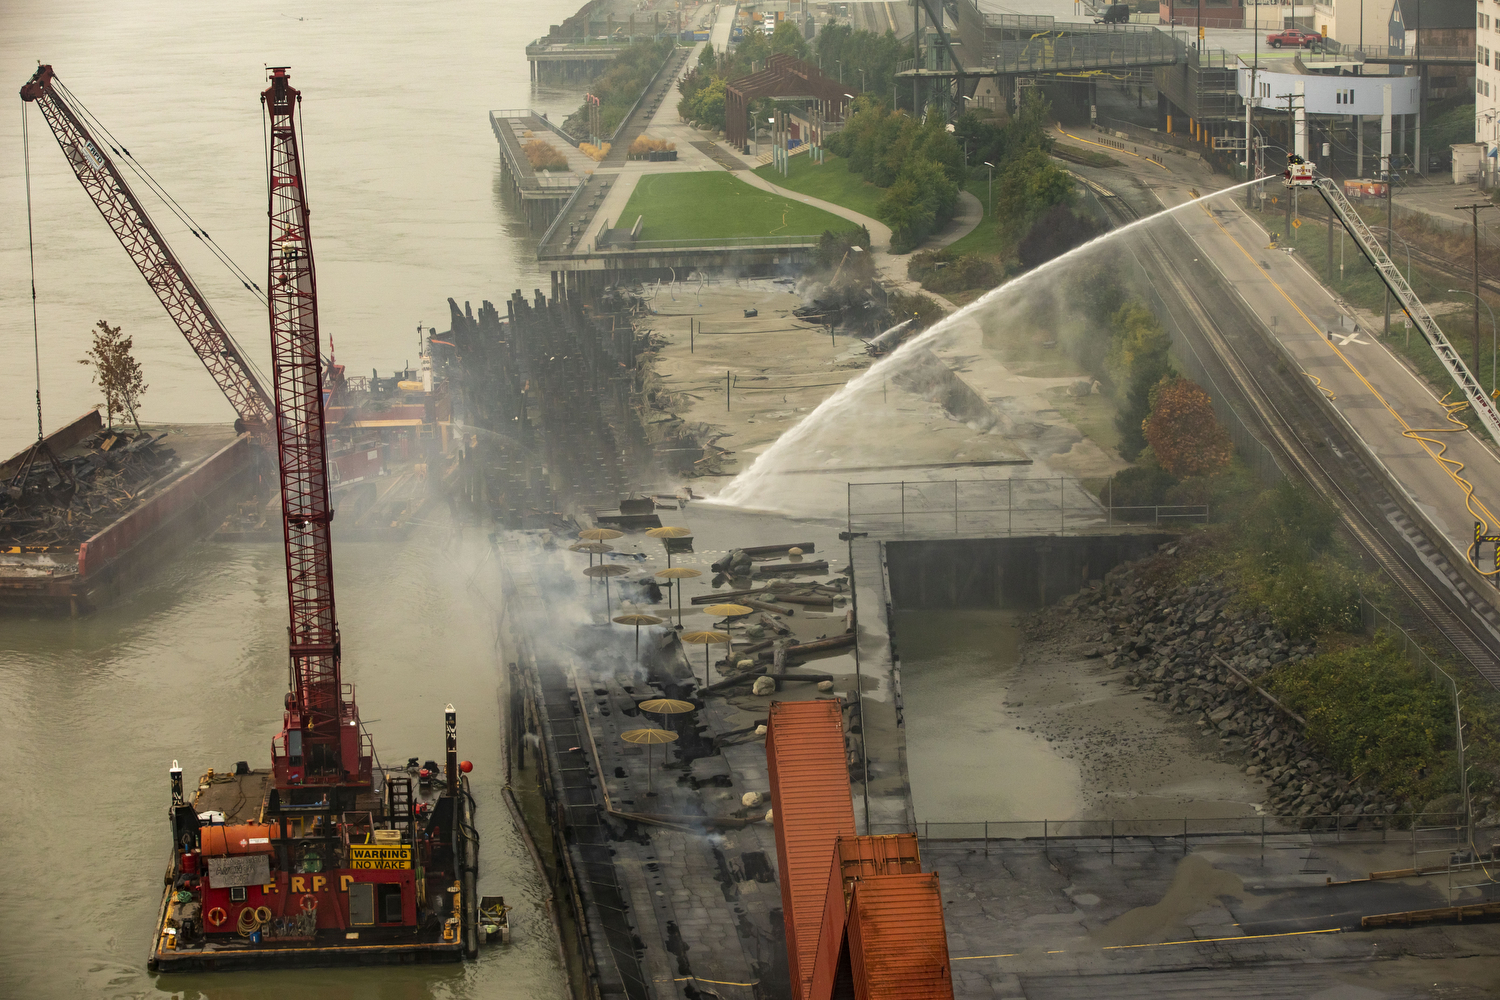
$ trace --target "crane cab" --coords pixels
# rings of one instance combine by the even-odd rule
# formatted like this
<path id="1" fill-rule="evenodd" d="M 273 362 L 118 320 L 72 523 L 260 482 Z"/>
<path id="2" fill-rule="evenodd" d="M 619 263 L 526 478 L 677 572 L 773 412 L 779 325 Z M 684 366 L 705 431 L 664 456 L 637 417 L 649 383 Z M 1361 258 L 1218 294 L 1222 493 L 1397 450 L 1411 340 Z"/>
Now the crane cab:
<path id="1" fill-rule="evenodd" d="M 1293 154 L 1288 157 L 1288 166 L 1282 175 L 1284 184 L 1286 188 L 1312 187 L 1315 182 L 1313 165 L 1302 157 Z"/>

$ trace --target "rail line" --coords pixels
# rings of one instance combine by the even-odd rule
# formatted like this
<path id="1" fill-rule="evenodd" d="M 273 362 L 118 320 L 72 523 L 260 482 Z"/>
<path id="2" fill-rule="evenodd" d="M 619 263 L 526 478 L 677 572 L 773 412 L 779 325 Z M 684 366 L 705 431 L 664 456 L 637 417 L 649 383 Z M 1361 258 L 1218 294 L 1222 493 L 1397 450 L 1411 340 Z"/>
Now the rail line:
<path id="1" fill-rule="evenodd" d="M 1189 281 L 1155 234 L 1144 233 L 1133 248 L 1148 273 L 1159 279 L 1190 319 L 1181 328 L 1197 330 L 1209 351 L 1207 359 L 1191 341 L 1187 346 L 1211 372 L 1215 366 L 1242 399 L 1287 471 L 1295 472 L 1338 510 L 1344 528 L 1371 560 L 1380 567 L 1431 628 L 1444 637 L 1456 653 L 1490 684 L 1500 689 L 1500 640 L 1489 626 L 1472 620 L 1486 604 L 1453 568 L 1442 548 L 1424 535 L 1405 514 L 1343 431 L 1307 395 L 1318 387 L 1293 386 L 1278 374 L 1264 345 L 1244 344 L 1259 364 L 1250 364 L 1235 343 L 1247 330 L 1264 337 L 1254 316 L 1216 281 Z M 1106 212 L 1121 223 L 1135 220 L 1140 214 L 1120 196 L 1093 182 L 1087 182 Z M 1295 429 L 1304 424 L 1332 448 L 1310 447 Z M 1230 317 L 1239 317 L 1240 335 L 1228 329 Z M 1319 451 L 1332 452 L 1340 462 L 1332 466 Z M 1205 305 L 1204 300 L 1216 288 L 1219 301 Z M 1345 484 L 1345 475 L 1352 475 L 1357 483 Z"/>

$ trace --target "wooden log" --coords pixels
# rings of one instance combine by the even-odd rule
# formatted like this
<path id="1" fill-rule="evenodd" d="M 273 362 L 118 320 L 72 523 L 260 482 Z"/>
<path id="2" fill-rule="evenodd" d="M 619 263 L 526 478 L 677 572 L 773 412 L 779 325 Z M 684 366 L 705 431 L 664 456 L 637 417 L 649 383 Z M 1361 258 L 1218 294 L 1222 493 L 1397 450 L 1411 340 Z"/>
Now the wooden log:
<path id="1" fill-rule="evenodd" d="M 757 575 L 767 576 L 776 575 L 790 575 L 800 573 L 823 574 L 828 571 L 828 564 L 826 560 L 815 560 L 810 562 L 766 564 L 757 567 Z"/>
<path id="2" fill-rule="evenodd" d="M 751 683 L 760 676 L 767 673 L 767 669 L 758 667 L 752 670 L 734 676 L 700 689 L 700 693 L 710 693 L 726 689 L 746 683 Z M 793 681 L 816 683 L 823 681 L 832 681 L 833 677 L 829 674 L 784 674 L 777 676 L 780 682 Z"/>
<path id="3" fill-rule="evenodd" d="M 746 598 L 740 601 L 744 605 L 761 611 L 790 616 L 795 616 L 795 608 L 793 608 Z"/>
<path id="4" fill-rule="evenodd" d="M 753 558 L 759 556 L 769 556 L 784 553 L 794 547 L 801 548 L 804 553 L 810 553 L 815 551 L 815 546 L 813 542 L 794 542 L 781 545 L 770 545 L 746 547 L 742 547 L 742 551 Z"/>
<path id="5" fill-rule="evenodd" d="M 814 607 L 832 607 L 835 599 L 831 597 L 800 595 L 793 595 L 776 593 L 776 599 L 786 603 Z"/>
<path id="6" fill-rule="evenodd" d="M 769 588 L 762 588 L 721 592 L 716 592 L 712 594 L 695 596 L 689 599 L 692 605 L 705 605 L 725 602 L 731 598 L 747 597 L 767 593 Z"/>
<path id="7" fill-rule="evenodd" d="M 838 635 L 805 643 L 793 645 L 788 648 L 788 655 L 795 655 L 841 648 L 855 644 L 856 635 L 852 632 L 846 632 Z"/>

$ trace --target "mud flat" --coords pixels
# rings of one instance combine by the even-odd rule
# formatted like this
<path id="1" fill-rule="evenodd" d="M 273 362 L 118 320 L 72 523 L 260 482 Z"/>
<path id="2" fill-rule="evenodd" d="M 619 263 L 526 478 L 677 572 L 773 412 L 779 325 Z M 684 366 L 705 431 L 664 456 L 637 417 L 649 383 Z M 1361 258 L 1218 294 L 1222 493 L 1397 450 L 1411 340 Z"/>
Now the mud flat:
<path id="1" fill-rule="evenodd" d="M 1022 629 L 1024 614 L 1016 611 L 897 612 L 895 628 L 903 662 L 903 690 L 906 696 L 908 761 L 918 821 L 975 823 L 1078 819 L 1214 818 L 1257 815 L 1265 790 L 1220 740 L 1121 683 L 1122 671 L 1088 655 L 1098 646 L 1092 634 L 1028 640 Z"/>

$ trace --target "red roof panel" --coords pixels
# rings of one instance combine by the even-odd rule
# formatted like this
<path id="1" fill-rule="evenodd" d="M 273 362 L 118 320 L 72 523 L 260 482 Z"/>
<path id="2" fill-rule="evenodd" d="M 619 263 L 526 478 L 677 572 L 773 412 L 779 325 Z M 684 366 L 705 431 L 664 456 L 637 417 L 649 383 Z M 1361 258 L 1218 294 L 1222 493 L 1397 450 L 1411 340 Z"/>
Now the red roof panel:
<path id="1" fill-rule="evenodd" d="M 795 995 L 805 1000 L 810 989 L 821 921 L 828 890 L 835 844 L 840 836 L 852 837 L 856 829 L 847 767 L 841 704 L 831 699 L 805 702 L 777 701 L 770 706 L 766 748 L 789 965 Z"/>
<path id="2" fill-rule="evenodd" d="M 857 1000 L 953 1000 L 954 994 L 937 873 L 868 876 L 854 883 L 848 918 L 848 946 Z"/>

